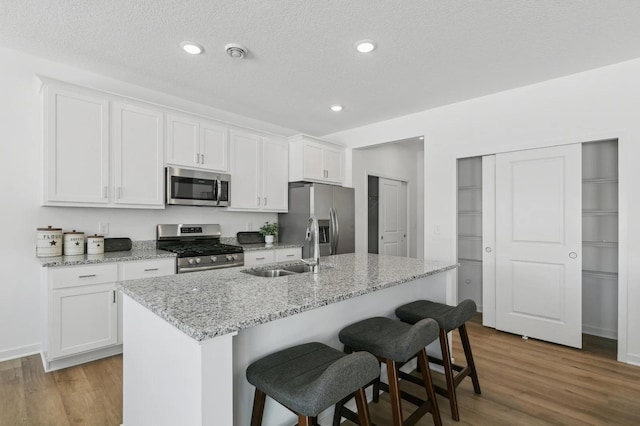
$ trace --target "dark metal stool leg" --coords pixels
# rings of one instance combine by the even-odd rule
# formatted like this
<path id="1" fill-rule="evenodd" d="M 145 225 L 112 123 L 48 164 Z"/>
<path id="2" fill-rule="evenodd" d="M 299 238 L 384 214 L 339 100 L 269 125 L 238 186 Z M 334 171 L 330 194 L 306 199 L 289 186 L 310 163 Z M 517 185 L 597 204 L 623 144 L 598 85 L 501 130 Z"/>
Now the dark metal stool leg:
<path id="1" fill-rule="evenodd" d="M 251 421 L 251 426 L 261 426 L 265 404 L 266 394 L 257 388 L 256 387 L 254 397 L 254 402 Z"/>
<path id="2" fill-rule="evenodd" d="M 481 394 L 481 391 L 476 369 L 472 353 L 469 339 L 468 334 L 466 328 L 466 324 L 463 324 L 459 329 L 460 336 L 467 363 L 470 370 L 470 374 L 473 384 L 475 394 Z"/>
<path id="3" fill-rule="evenodd" d="M 311 417 L 306 416 L 302 415 L 298 415 L 298 426 L 313 426 L 313 421 Z"/>
<path id="4" fill-rule="evenodd" d="M 454 377 L 447 333 L 445 329 L 440 329 L 439 337 L 442 354 L 443 359 L 442 359 L 447 388 L 447 396 L 449 400 L 453 419 L 459 421 L 459 416 L 456 393 Z"/>

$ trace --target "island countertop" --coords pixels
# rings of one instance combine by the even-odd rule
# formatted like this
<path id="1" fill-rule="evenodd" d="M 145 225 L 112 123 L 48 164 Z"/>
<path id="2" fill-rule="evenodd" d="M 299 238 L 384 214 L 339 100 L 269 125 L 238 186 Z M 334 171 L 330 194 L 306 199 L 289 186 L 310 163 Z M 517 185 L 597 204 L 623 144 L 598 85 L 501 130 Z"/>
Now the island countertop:
<path id="1" fill-rule="evenodd" d="M 322 257 L 320 274 L 306 273 L 273 278 L 258 277 L 241 272 L 249 267 L 241 267 L 127 281 L 121 282 L 118 289 L 198 342 L 320 307 L 456 268 L 456 263 L 370 254 L 351 254 Z"/>

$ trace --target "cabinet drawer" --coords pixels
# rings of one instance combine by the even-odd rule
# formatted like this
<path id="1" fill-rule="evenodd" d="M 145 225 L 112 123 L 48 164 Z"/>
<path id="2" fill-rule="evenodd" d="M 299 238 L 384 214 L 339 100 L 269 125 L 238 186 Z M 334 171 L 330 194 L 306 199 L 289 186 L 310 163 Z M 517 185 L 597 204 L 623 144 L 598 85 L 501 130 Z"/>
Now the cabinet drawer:
<path id="1" fill-rule="evenodd" d="M 116 263 L 109 264 L 69 267 L 51 268 L 50 274 L 51 280 L 51 287 L 55 289 L 60 288 L 72 287 L 88 285 L 108 283 L 117 281 L 118 275 L 118 267 Z"/>
<path id="2" fill-rule="evenodd" d="M 276 260 L 275 254 L 275 250 L 265 250 L 263 251 L 253 251 L 244 253 L 244 262 L 245 266 L 250 266 L 270 263 L 274 263 Z"/>
<path id="3" fill-rule="evenodd" d="M 175 274 L 176 264 L 175 259 L 171 258 L 169 259 L 160 259 L 140 261 L 130 262 L 124 262 L 120 264 L 120 280 L 128 280 L 161 276 L 171 275 Z"/>
<path id="4" fill-rule="evenodd" d="M 282 249 L 276 250 L 276 260 L 277 262 L 298 260 L 302 258 L 302 248 L 290 248 L 288 249 Z"/>

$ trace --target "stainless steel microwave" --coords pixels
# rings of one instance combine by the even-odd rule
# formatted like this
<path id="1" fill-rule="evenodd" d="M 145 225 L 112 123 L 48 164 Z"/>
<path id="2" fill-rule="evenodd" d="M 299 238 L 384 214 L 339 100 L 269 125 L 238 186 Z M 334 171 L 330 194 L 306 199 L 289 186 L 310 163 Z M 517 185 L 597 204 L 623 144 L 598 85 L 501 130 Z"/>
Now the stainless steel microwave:
<path id="1" fill-rule="evenodd" d="M 166 205 L 182 205 L 201 206 L 224 207 L 229 206 L 230 198 L 230 175 L 212 172 L 202 171 L 172 167 L 167 167 L 166 172 Z"/>

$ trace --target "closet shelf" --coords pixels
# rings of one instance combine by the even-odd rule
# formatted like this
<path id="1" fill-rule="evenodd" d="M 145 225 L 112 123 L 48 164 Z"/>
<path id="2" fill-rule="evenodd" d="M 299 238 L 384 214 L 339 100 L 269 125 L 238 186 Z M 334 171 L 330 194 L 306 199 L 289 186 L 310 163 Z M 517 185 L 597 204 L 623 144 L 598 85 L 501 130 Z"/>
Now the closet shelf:
<path id="1" fill-rule="evenodd" d="M 614 248 L 618 247 L 618 242 L 614 242 L 594 241 L 583 241 L 582 244 L 583 246 L 602 247 L 609 247 Z"/>
<path id="2" fill-rule="evenodd" d="M 476 186 L 470 185 L 472 186 L 460 186 L 459 185 L 458 190 L 480 190 L 483 188 L 480 186 Z"/>
<path id="3" fill-rule="evenodd" d="M 459 234 L 458 237 L 458 239 L 469 240 L 482 240 L 482 236 L 474 235 L 469 235 Z"/>
<path id="4" fill-rule="evenodd" d="M 481 211 L 471 210 L 460 210 L 459 212 L 458 210 L 458 215 L 481 215 L 482 213 Z"/>
<path id="5" fill-rule="evenodd" d="M 613 280 L 617 280 L 618 276 L 618 273 L 600 271 L 590 270 L 582 270 L 583 275 L 587 275 L 591 276 Z"/>
<path id="6" fill-rule="evenodd" d="M 581 181 L 584 183 L 602 184 L 613 183 L 618 183 L 618 179 L 616 178 L 585 178 Z"/>
<path id="7" fill-rule="evenodd" d="M 481 260 L 469 258 L 459 258 L 458 261 L 463 262 L 469 262 L 482 263 L 483 261 Z"/>
<path id="8" fill-rule="evenodd" d="M 591 215 L 596 216 L 601 215 L 599 216 L 610 215 L 618 215 L 618 211 L 614 211 L 602 210 L 601 211 L 595 210 L 584 210 L 582 215 Z"/>

